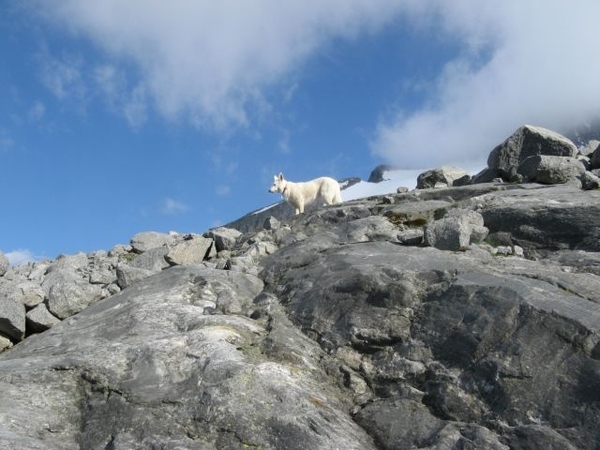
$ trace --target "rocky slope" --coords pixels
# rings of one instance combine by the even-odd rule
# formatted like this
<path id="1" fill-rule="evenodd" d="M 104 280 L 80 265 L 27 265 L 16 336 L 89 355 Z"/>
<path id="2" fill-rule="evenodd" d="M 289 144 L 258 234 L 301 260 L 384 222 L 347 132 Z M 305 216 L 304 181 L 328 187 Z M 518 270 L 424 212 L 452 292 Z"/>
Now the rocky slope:
<path id="1" fill-rule="evenodd" d="M 143 233 L 107 252 L 74 255 L 14 268 L 0 262 L 0 332 L 6 349 L 0 356 L 0 448 L 21 449 L 417 449 L 579 449 L 600 447 L 600 248 L 600 191 L 596 188 L 594 151 L 583 157 L 569 141 L 544 130 L 524 126 L 491 153 L 488 168 L 469 184 L 418 190 L 353 201 L 280 220 L 271 215 L 243 233 L 226 227 L 198 235 Z M 424 177 L 440 186 L 448 179 L 441 170 Z"/>

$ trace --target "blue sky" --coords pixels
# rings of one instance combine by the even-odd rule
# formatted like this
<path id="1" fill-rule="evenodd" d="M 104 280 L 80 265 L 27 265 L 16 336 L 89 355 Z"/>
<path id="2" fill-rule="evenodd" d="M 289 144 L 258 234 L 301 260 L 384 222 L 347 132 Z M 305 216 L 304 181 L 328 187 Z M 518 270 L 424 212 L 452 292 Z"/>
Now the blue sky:
<path id="1" fill-rule="evenodd" d="M 598 114 L 600 93 L 598 74 L 600 38 L 595 21 L 600 14 L 598 1 L 517 0 L 498 3 L 475 0 L 307 0 L 300 2 L 223 0 L 219 1 L 79 0 L 41 1 L 0 2 L 0 174 L 4 187 L 0 236 L 0 249 L 14 261 L 110 248 L 145 230 L 201 233 L 279 199 L 267 191 L 273 175 L 282 171 L 289 180 L 304 180 L 323 175 L 366 178 L 377 164 L 390 163 L 410 170 L 452 164 L 471 169 L 483 166 L 490 150 L 525 122 L 561 131 Z"/>

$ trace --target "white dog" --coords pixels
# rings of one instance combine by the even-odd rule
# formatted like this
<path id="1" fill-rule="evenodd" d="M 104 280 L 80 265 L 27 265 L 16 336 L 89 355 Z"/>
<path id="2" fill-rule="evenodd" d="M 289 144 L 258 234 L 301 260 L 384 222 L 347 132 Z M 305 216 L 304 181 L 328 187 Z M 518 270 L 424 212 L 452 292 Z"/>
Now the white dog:
<path id="1" fill-rule="evenodd" d="M 278 176 L 274 176 L 274 183 L 268 192 L 275 193 L 281 193 L 286 202 L 295 208 L 296 215 L 304 212 L 305 205 L 308 205 L 314 202 L 319 198 L 327 205 L 341 203 L 341 195 L 339 183 L 334 179 L 327 177 L 322 177 L 306 182 L 292 182 L 285 180 L 281 172 Z"/>

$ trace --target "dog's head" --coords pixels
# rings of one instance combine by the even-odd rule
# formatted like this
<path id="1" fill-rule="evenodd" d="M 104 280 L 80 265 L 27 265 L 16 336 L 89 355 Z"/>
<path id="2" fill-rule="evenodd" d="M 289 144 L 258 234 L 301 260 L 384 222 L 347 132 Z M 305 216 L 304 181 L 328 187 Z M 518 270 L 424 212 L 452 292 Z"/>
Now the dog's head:
<path id="1" fill-rule="evenodd" d="M 282 172 L 278 175 L 274 176 L 274 180 L 273 184 L 269 190 L 270 193 L 282 193 L 285 189 L 287 183 L 285 179 L 284 178 Z"/>

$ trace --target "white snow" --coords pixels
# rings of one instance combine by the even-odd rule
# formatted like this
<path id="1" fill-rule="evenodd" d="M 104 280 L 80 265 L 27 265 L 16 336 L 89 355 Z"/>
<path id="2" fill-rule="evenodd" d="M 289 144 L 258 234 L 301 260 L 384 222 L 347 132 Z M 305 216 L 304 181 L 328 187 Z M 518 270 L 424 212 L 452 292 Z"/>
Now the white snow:
<path id="1" fill-rule="evenodd" d="M 418 176 L 430 169 L 416 169 L 414 170 L 392 170 L 384 172 L 383 177 L 384 181 L 377 183 L 371 183 L 366 181 L 362 181 L 346 189 L 341 192 L 343 201 L 347 201 L 366 197 L 396 193 L 398 187 L 405 187 L 411 190 L 416 188 Z M 486 165 L 484 161 L 479 161 L 475 160 L 465 166 L 464 170 L 472 176 L 480 172 Z"/>
<path id="2" fill-rule="evenodd" d="M 371 196 L 388 194 L 392 193 L 396 193 L 398 187 L 405 187 L 411 190 L 416 187 L 417 177 L 426 170 L 397 170 L 384 172 L 383 177 L 384 180 L 378 183 L 373 183 L 366 181 L 362 181 L 342 191 L 342 197 L 343 201 L 352 200 Z"/>
<path id="3" fill-rule="evenodd" d="M 275 203 L 264 207 L 251 213 L 253 215 L 259 214 L 268 210 L 276 206 L 281 203 L 281 201 L 276 203 Z"/>

